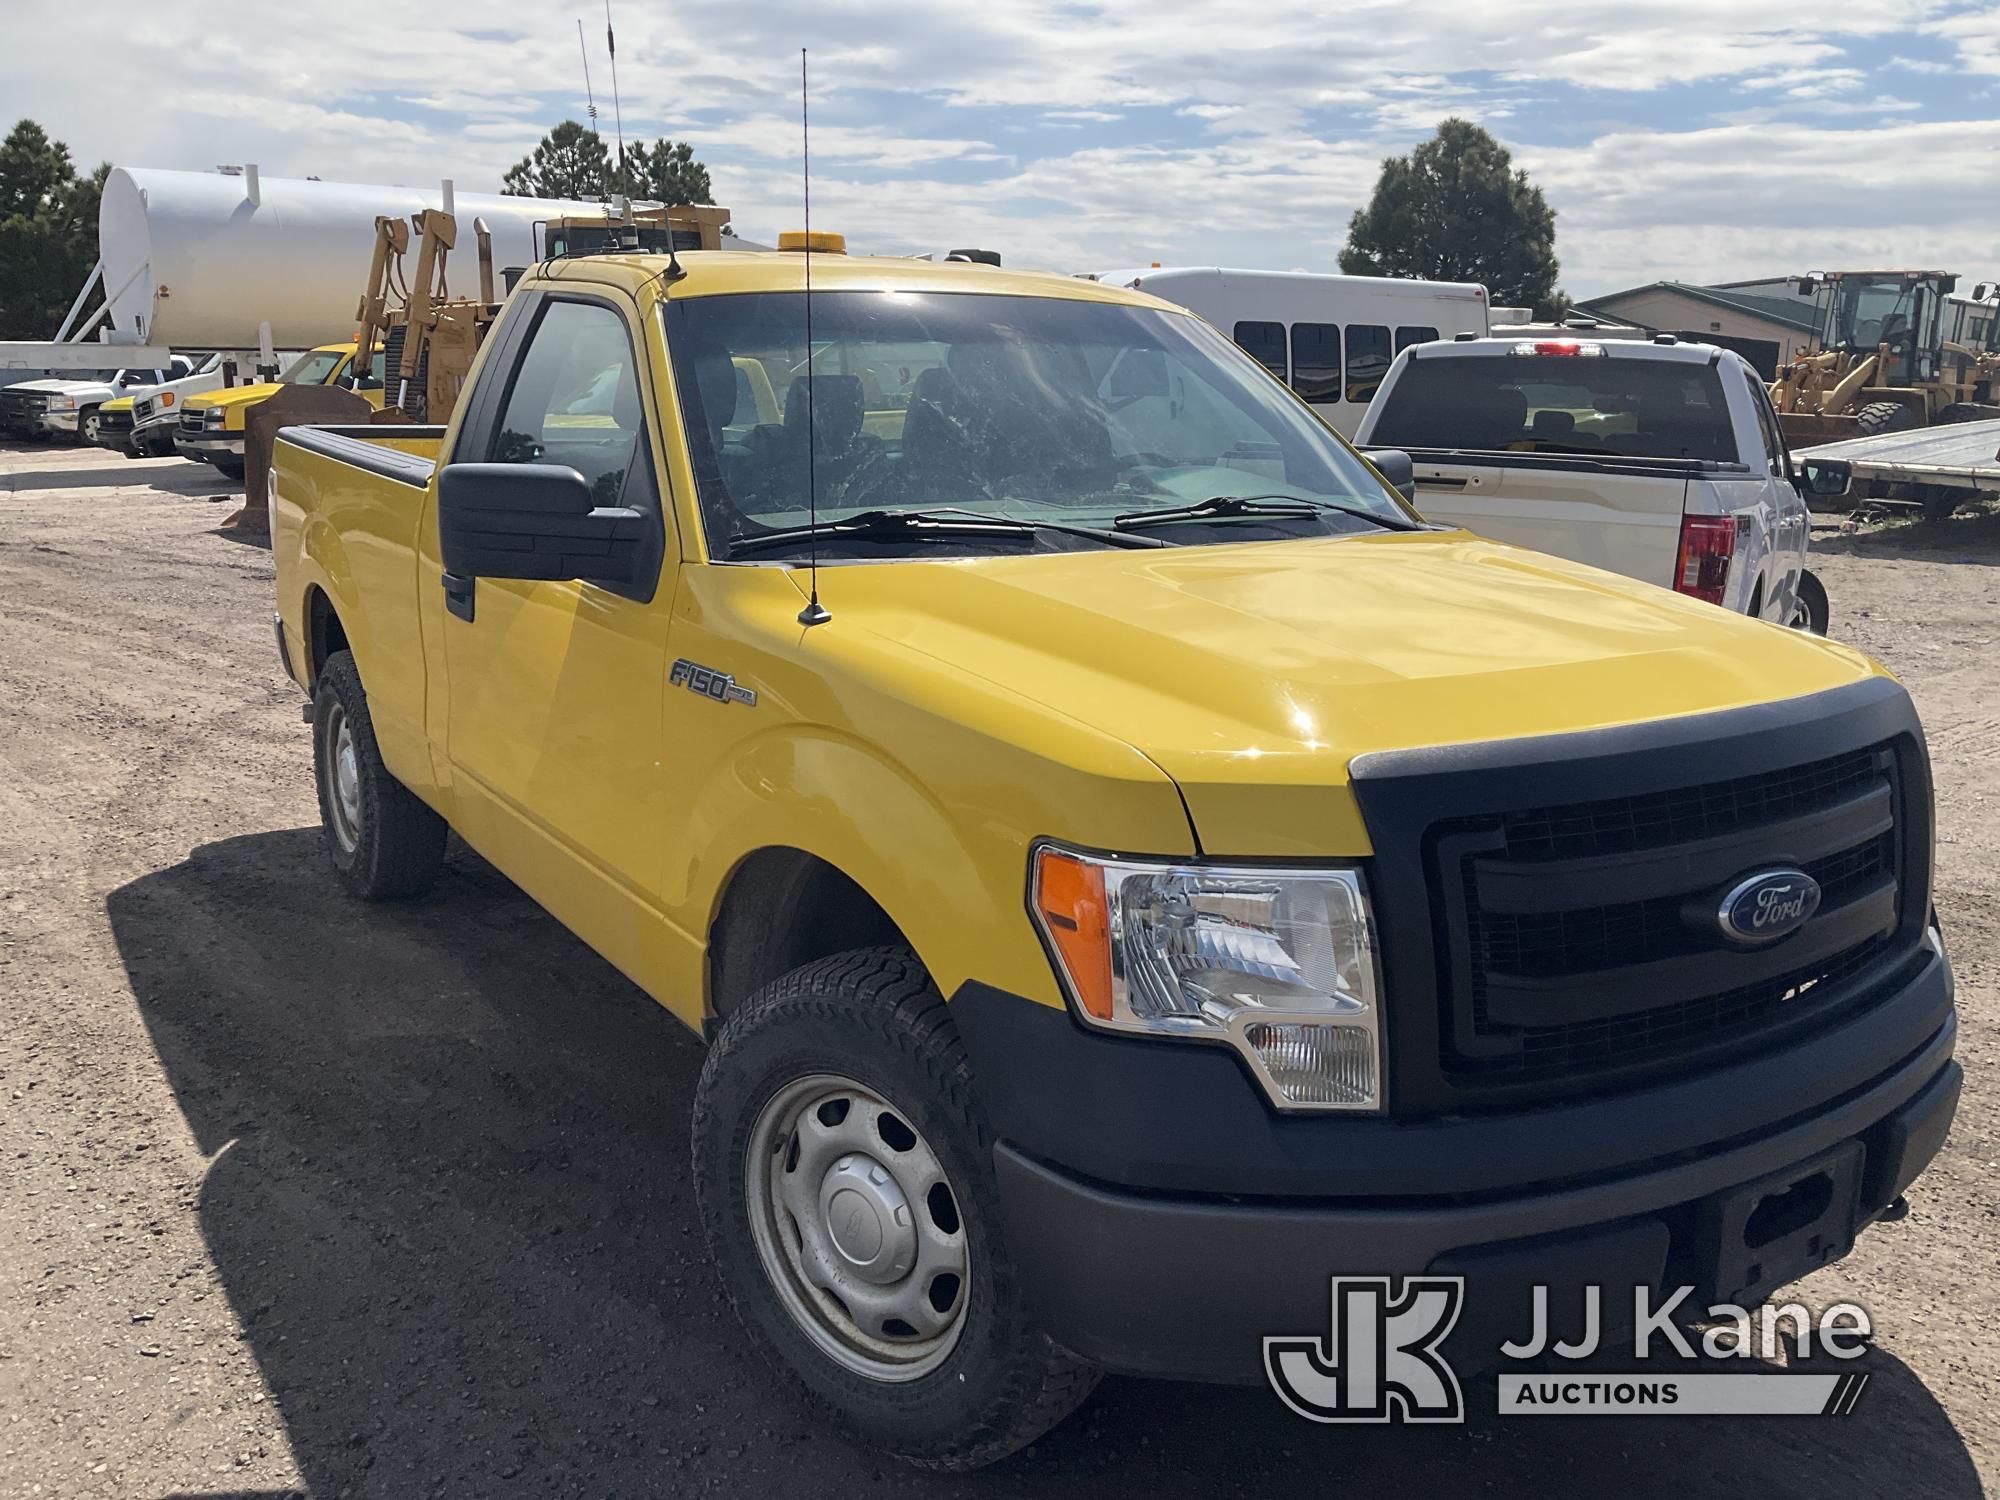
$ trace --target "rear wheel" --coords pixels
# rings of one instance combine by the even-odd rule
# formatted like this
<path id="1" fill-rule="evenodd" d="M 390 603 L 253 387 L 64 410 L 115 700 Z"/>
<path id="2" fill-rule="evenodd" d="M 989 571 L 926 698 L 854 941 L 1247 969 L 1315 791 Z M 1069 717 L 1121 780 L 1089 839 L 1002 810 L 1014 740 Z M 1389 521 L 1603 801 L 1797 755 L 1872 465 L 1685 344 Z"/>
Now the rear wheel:
<path id="1" fill-rule="evenodd" d="M 1897 402 L 1878 402 L 1862 407 L 1856 414 L 1857 434 L 1864 436 L 1910 429 L 1916 426 L 1916 418 L 1909 408 Z"/>
<path id="2" fill-rule="evenodd" d="M 1951 425 L 1968 422 L 2000 419 L 2000 406 L 1986 405 L 1970 402 L 1950 404 L 1940 410 L 1934 420 L 1933 425 Z"/>
<path id="3" fill-rule="evenodd" d="M 441 867 L 447 830 L 444 820 L 393 777 L 380 757 L 363 688 L 350 652 L 334 652 L 322 666 L 314 684 L 314 764 L 325 842 L 338 876 L 353 893 L 367 900 L 395 899 L 420 893 L 433 882 Z"/>
<path id="4" fill-rule="evenodd" d="M 1792 628 L 1823 636 L 1827 633 L 1830 620 L 1830 606 L 1823 584 L 1810 571 L 1801 571 L 1795 593 L 1791 618 L 1788 622 Z"/>
<path id="5" fill-rule="evenodd" d="M 908 949 L 856 950 L 806 965 L 761 990 L 722 1024 L 696 1093 L 692 1145 L 702 1219 L 725 1290 L 753 1343 L 816 1403 L 869 1441 L 923 1468 L 966 1469 L 993 1462 L 1031 1442 L 1074 1409 L 1095 1385 L 1095 1370 L 1052 1342 L 1033 1321 L 1005 1241 L 988 1127 L 971 1091 L 966 1054 L 937 989 Z"/>

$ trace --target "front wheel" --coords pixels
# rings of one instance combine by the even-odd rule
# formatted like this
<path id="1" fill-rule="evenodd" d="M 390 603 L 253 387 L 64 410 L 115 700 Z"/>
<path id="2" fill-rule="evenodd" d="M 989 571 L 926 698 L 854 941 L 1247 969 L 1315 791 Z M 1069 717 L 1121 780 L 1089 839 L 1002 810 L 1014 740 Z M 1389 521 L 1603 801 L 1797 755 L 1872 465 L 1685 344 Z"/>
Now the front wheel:
<path id="1" fill-rule="evenodd" d="M 237 455 L 226 454 L 215 457 L 210 461 L 224 476 L 234 481 L 241 481 L 245 477 L 246 465 L 245 459 Z"/>
<path id="2" fill-rule="evenodd" d="M 1830 606 L 1824 586 L 1813 573 L 1802 570 L 1796 586 L 1791 618 L 1787 623 L 1793 628 L 1823 637 L 1827 632 L 1830 620 Z"/>
<path id="3" fill-rule="evenodd" d="M 79 421 L 78 440 L 80 445 L 96 446 L 101 430 L 101 419 L 99 413 L 95 408 L 84 412 Z"/>
<path id="4" fill-rule="evenodd" d="M 1069 1414 L 1095 1385 L 1095 1370 L 1051 1341 L 1033 1321 L 1006 1245 L 991 1157 L 992 1137 L 972 1093 L 966 1055 L 936 987 L 908 949 L 884 948 L 845 953 L 804 966 L 763 989 L 723 1024 L 704 1068 L 696 1098 L 692 1143 L 701 1215 L 725 1290 L 753 1343 L 815 1402 L 871 1442 L 923 1468 L 967 1469 L 993 1462 L 1025 1446 Z"/>

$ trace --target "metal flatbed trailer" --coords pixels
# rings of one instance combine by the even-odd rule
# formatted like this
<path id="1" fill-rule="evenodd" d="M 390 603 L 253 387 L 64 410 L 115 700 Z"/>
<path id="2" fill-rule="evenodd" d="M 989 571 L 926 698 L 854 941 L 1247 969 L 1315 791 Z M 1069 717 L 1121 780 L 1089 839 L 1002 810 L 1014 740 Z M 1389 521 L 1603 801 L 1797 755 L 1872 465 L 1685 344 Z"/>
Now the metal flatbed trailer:
<path id="1" fill-rule="evenodd" d="M 1811 447 L 1796 454 L 1800 459 L 1835 460 L 1851 465 L 1856 497 L 1922 503 L 1928 515 L 1949 515 L 1951 508 L 1982 493 L 2000 493 L 2000 419 L 1884 433 Z"/>

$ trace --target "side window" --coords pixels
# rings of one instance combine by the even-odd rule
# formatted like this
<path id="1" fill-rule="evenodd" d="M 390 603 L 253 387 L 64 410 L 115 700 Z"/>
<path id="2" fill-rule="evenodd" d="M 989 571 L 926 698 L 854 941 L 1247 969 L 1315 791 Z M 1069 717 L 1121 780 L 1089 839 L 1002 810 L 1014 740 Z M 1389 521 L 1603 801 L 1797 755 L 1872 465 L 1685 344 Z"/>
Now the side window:
<path id="1" fill-rule="evenodd" d="M 1752 400 L 1771 474 L 1783 477 L 1789 472 L 1778 419 L 1772 407 L 1768 393 L 1761 380 L 1747 374 L 1743 378 L 1752 391 Z"/>
<path id="2" fill-rule="evenodd" d="M 1234 327 L 1234 341 L 1281 381 L 1287 378 L 1286 335 L 1284 324 L 1278 322 L 1240 321 Z"/>
<path id="3" fill-rule="evenodd" d="M 628 471 L 642 450 L 641 400 L 631 342 L 623 319 L 613 309 L 592 303 L 552 300 L 547 304 L 514 371 L 501 417 L 482 456 L 489 462 L 559 464 L 577 469 L 590 487 L 598 505 L 620 504 Z"/>
<path id="4" fill-rule="evenodd" d="M 1396 329 L 1395 340 L 1395 351 L 1399 354 L 1409 347 L 1415 344 L 1437 341 L 1440 336 L 1437 328 L 1426 326 L 1400 326 Z"/>
<path id="5" fill-rule="evenodd" d="M 1385 375 L 1392 358 L 1391 335 L 1388 327 L 1376 325 L 1350 325 L 1346 332 L 1346 366 L 1347 378 L 1345 398 L 1349 403 L 1364 404 L 1370 400 Z"/>
<path id="6" fill-rule="evenodd" d="M 1292 388 L 1308 403 L 1332 403 L 1340 400 L 1341 380 L 1340 327 L 1331 324 L 1297 323 L 1291 328 L 1292 367 Z"/>

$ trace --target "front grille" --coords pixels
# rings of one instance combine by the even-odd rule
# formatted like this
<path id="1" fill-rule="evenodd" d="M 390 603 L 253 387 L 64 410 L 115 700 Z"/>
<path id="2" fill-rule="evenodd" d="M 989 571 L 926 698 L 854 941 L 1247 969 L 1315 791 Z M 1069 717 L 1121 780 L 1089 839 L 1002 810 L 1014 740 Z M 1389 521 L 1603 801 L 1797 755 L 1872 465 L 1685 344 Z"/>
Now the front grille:
<path id="1" fill-rule="evenodd" d="M 99 411 L 99 425 L 101 431 L 128 431 L 134 426 L 134 413 L 132 409 Z"/>
<path id="2" fill-rule="evenodd" d="M 1433 889 L 1442 910 L 1440 1068 L 1458 1086 L 1475 1089 L 1559 1079 L 1566 1091 L 1595 1077 L 1753 1041 L 1762 1032 L 1793 1029 L 1843 1010 L 1854 978 L 1888 954 L 1901 919 L 1900 776 L 1895 750 L 1884 744 L 1755 775 L 1647 793 L 1453 819 L 1433 828 L 1430 842 Z M 1722 891 L 1747 872 L 1797 864 L 1822 886 L 1820 910 L 1803 928 L 1766 950 L 1727 948 L 1712 915 Z"/>
<path id="3" fill-rule="evenodd" d="M 1571 858 L 1622 852 L 1710 837 L 1779 820 L 1830 803 L 1881 776 L 1881 751 L 1861 750 L 1806 765 L 1709 785 L 1508 814 L 1502 816 L 1509 856 L 1521 860 Z"/>
<path id="4" fill-rule="evenodd" d="M 204 430 L 204 412 L 197 410 L 188 410 L 183 412 L 179 420 L 179 429 L 186 434 L 198 434 Z"/>
<path id="5" fill-rule="evenodd" d="M 0 417 L 12 420 L 38 419 L 47 409 L 49 399 L 46 395 L 34 393 L 0 393 Z"/>

